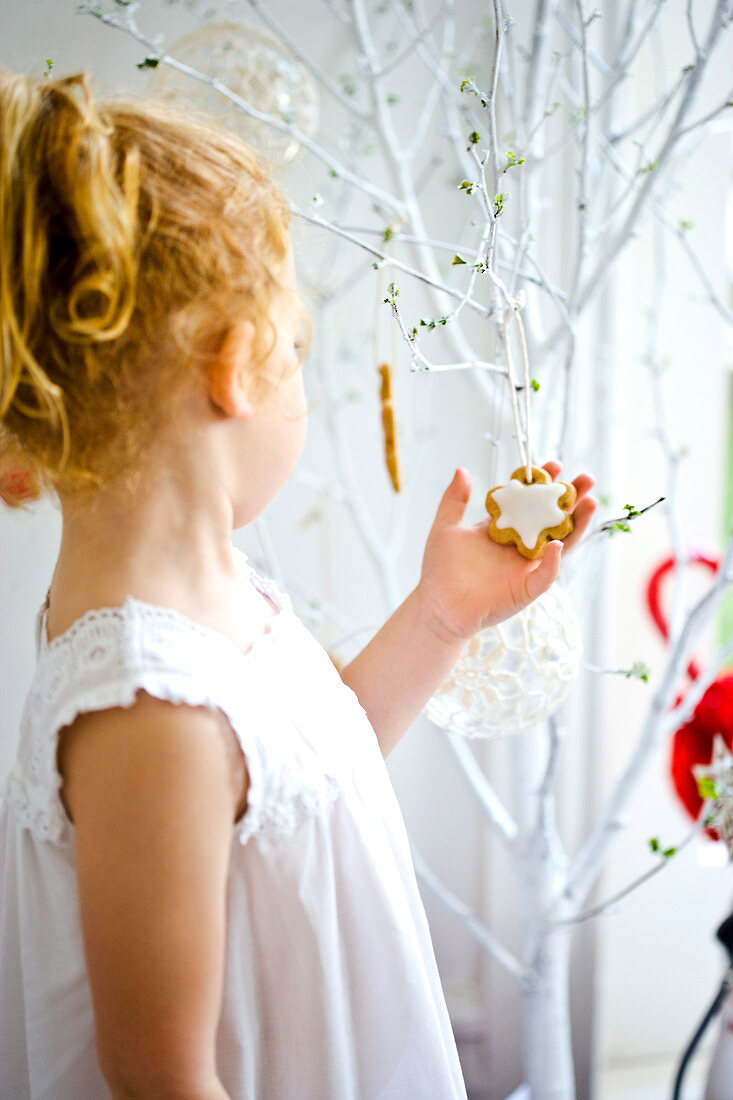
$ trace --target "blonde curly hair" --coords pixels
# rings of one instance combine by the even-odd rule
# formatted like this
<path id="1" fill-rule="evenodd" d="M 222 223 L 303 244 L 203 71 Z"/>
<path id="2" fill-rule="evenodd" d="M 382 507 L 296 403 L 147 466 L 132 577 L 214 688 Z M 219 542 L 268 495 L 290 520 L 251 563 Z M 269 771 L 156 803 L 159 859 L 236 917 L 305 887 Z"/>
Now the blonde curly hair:
<path id="1" fill-rule="evenodd" d="M 149 102 L 108 100 L 95 105 L 85 73 L 54 80 L 0 73 L 0 462 L 8 456 L 33 469 L 43 489 L 86 495 L 122 474 L 133 485 L 148 446 L 171 417 L 194 372 L 216 354 L 234 323 L 248 319 L 256 327 L 252 371 L 258 394 L 273 384 L 263 367 L 275 338 L 269 310 L 283 289 L 279 277 L 288 247 L 288 203 L 251 149 L 234 136 L 186 113 Z"/>

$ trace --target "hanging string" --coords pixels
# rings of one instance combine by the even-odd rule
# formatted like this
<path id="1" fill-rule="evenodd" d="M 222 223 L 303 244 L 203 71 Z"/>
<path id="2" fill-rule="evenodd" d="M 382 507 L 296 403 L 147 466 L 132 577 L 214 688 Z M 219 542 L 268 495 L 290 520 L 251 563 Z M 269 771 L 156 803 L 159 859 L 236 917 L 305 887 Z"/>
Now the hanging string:
<path id="1" fill-rule="evenodd" d="M 528 352 L 524 327 L 521 319 L 520 312 L 524 305 L 524 295 L 521 291 L 511 306 L 504 311 L 502 323 L 508 377 L 510 389 L 515 430 L 521 465 L 525 466 L 527 485 L 532 483 L 531 413 L 530 391 L 531 387 Z M 515 372 L 508 327 L 509 316 L 513 317 L 518 334 L 522 360 L 525 401 L 525 431 L 522 430 Z"/>

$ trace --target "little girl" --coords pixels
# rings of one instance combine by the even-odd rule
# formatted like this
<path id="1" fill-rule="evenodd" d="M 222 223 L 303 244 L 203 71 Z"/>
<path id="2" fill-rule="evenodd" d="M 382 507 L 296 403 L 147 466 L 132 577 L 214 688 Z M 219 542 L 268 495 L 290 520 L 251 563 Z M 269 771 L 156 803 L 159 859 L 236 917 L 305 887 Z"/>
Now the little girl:
<path id="1" fill-rule="evenodd" d="M 0 74 L 0 443 L 61 501 L 63 532 L 58 561 L 38 624 L 38 662 L 22 720 L 20 746 L 0 813 L 0 1096 L 5 1100 L 94 1100 L 107 1096 L 155 1100 L 454 1100 L 465 1091 L 402 819 L 383 761 L 454 664 L 470 634 L 519 610 L 555 581 L 563 546 L 555 541 L 538 563 L 488 541 L 485 524 L 462 526 L 471 478 L 458 469 L 437 510 L 417 586 L 360 655 L 339 674 L 273 583 L 260 577 L 231 545 L 231 533 L 259 516 L 293 471 L 304 441 L 306 414 L 300 365 L 303 312 L 296 294 L 285 201 L 251 151 L 234 137 L 169 109 L 141 102 L 94 104 L 85 76 L 40 81 Z M 572 544 L 582 536 L 594 507 L 590 477 L 580 476 Z"/>

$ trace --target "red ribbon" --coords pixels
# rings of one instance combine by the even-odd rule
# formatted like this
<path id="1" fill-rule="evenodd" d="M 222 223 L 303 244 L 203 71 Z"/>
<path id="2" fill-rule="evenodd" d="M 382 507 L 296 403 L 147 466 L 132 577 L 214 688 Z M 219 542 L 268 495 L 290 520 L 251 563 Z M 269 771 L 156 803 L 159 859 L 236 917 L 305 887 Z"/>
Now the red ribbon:
<path id="1" fill-rule="evenodd" d="M 653 572 L 647 584 L 646 600 L 648 609 L 653 620 L 663 638 L 668 641 L 669 633 L 669 627 L 667 619 L 662 611 L 660 597 L 663 582 L 670 572 L 674 570 L 677 560 L 675 556 L 671 556 L 663 561 Z M 691 550 L 686 557 L 690 563 L 698 563 L 709 569 L 712 573 L 716 573 L 719 567 L 719 556 L 700 550 Z M 689 679 L 693 681 L 697 679 L 700 672 L 699 667 L 693 657 L 689 663 L 687 671 Z"/>
<path id="2" fill-rule="evenodd" d="M 721 735 L 729 748 L 733 746 L 733 675 L 728 673 L 715 680 L 707 689 L 689 720 L 677 730 L 672 739 L 670 763 L 671 776 L 676 793 L 689 815 L 696 821 L 705 802 L 700 794 L 693 769 L 698 765 L 709 765 L 712 761 L 715 735 Z M 669 636 L 669 626 L 661 605 L 661 594 L 664 580 L 675 567 L 677 559 L 673 556 L 665 559 L 653 572 L 647 584 L 646 601 L 649 612 L 662 637 L 667 640 Z M 701 550 L 692 550 L 687 557 L 688 562 L 701 565 L 715 574 L 720 564 L 718 556 Z M 688 664 L 687 675 L 693 683 L 700 675 L 699 666 L 693 657 Z M 717 832 L 707 828 L 706 833 L 714 840 L 719 839 Z M 681 694 L 675 705 L 682 700 Z"/>

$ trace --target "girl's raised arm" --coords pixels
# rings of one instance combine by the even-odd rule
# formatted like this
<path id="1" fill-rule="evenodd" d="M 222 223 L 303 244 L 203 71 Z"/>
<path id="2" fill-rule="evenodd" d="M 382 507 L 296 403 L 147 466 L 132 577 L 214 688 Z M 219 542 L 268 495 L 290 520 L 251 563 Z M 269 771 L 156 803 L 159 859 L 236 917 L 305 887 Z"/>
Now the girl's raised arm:
<path id="1" fill-rule="evenodd" d="M 75 846 L 84 946 L 93 1000 L 100 1065 L 113 1096 L 198 1100 L 225 1100 L 227 1095 L 216 1073 L 215 1042 L 222 992 L 225 943 L 226 882 L 233 823 L 246 804 L 247 769 L 233 732 L 219 711 L 174 705 L 140 693 L 134 706 L 84 714 L 62 733 L 58 749 L 65 805 L 75 827 Z"/>
<path id="2" fill-rule="evenodd" d="M 573 482 L 577 496 L 573 512 L 576 527 L 563 543 L 549 542 L 543 558 L 530 562 L 511 547 L 497 545 L 487 537 L 488 519 L 469 526 L 462 522 L 472 489 L 469 471 L 458 469 L 443 496 L 425 547 L 420 582 L 364 649 L 341 671 L 342 679 L 355 692 L 371 721 L 384 756 L 394 747 L 430 697 L 455 664 L 468 639 L 476 632 L 515 614 L 549 588 L 558 575 L 561 554 L 582 539 L 598 502 L 588 495 L 595 481 L 589 474 L 580 474 Z M 555 461 L 544 466 L 554 481 L 562 469 Z"/>

